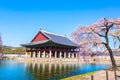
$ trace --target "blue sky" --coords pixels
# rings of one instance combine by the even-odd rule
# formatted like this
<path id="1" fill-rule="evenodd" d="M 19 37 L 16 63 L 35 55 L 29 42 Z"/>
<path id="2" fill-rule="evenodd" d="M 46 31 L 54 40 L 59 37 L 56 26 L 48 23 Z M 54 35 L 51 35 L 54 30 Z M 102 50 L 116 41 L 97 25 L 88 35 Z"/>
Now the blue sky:
<path id="1" fill-rule="evenodd" d="M 21 46 L 18 44 L 26 43 L 30 42 L 42 27 L 43 31 L 44 30 L 56 33 L 65 35 L 70 38 L 71 33 L 76 29 L 79 24 L 82 25 L 87 25 L 87 26 L 95 22 L 100 21 L 98 20 L 104 17 L 108 18 L 112 18 L 114 19 L 120 17 L 120 0 L 0 0 L 0 32 L 2 36 L 3 42 L 4 45 L 13 46 Z"/>

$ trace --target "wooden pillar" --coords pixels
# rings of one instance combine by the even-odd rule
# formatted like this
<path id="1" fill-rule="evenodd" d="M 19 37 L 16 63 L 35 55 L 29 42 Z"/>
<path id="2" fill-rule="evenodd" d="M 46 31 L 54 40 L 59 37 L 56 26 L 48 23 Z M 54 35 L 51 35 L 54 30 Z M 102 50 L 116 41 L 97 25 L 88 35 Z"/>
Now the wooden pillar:
<path id="1" fill-rule="evenodd" d="M 51 58 L 51 54 L 52 54 L 51 50 L 49 50 L 49 58 Z"/>
<path id="2" fill-rule="evenodd" d="M 94 78 L 92 74 L 91 76 L 91 80 L 94 80 Z"/>
<path id="3" fill-rule="evenodd" d="M 35 53 L 37 52 L 33 52 L 33 58 L 35 58 Z"/>
<path id="4" fill-rule="evenodd" d="M 55 58 L 57 58 L 57 51 L 55 51 Z"/>
<path id="5" fill-rule="evenodd" d="M 108 71 L 106 71 L 106 80 L 110 80 L 108 78 Z"/>
<path id="6" fill-rule="evenodd" d="M 40 58 L 41 58 L 41 54 L 42 54 L 40 50 L 39 53 Z"/>
<path id="7" fill-rule="evenodd" d="M 74 51 L 72 54 L 72 58 L 74 58 Z"/>
<path id="8" fill-rule="evenodd" d="M 64 52 L 64 58 L 66 58 L 66 52 Z"/>
<path id="9" fill-rule="evenodd" d="M 40 58 L 40 51 L 37 53 L 37 57 Z"/>
<path id="10" fill-rule="evenodd" d="M 68 54 L 68 58 L 70 58 L 70 51 Z"/>
<path id="11" fill-rule="evenodd" d="M 60 51 L 59 56 L 60 59 L 62 54 L 62 53 Z"/>

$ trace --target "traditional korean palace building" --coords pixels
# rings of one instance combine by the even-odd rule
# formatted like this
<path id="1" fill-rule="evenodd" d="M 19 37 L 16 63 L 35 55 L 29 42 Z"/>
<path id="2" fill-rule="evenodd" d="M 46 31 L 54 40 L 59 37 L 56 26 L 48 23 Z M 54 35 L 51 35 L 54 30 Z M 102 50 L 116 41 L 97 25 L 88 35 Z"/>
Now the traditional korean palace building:
<path id="1" fill-rule="evenodd" d="M 73 42 L 66 37 L 67 36 L 61 35 L 60 35 L 53 33 L 42 30 L 40 30 L 36 36 L 35 36 L 31 42 L 26 44 L 22 44 L 23 47 L 26 47 L 26 54 L 28 57 L 35 58 L 77 58 L 77 54 L 78 48 L 77 50 L 78 45 Z"/>

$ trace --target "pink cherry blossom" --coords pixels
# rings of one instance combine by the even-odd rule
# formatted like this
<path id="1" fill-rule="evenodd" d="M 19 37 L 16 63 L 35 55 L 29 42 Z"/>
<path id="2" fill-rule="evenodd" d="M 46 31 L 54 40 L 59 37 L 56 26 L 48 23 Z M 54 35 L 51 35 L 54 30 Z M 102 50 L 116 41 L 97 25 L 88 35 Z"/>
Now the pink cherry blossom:
<path id="1" fill-rule="evenodd" d="M 82 54 L 85 53 L 83 54 L 87 53 L 89 54 L 93 52 L 92 49 L 93 51 L 93 47 L 100 48 L 100 47 L 106 50 L 107 49 L 110 54 L 110 56 L 113 67 L 116 67 L 115 61 L 113 56 L 112 49 L 110 47 L 109 36 L 114 37 L 112 36 L 116 37 L 120 36 L 120 35 L 115 35 L 116 31 L 119 32 L 120 30 L 120 18 L 114 20 L 112 19 L 106 19 L 104 18 L 99 21 L 89 26 L 78 26 L 78 28 L 72 33 L 72 37 L 75 42 L 79 44 L 80 48 L 80 52 L 78 53 Z"/>

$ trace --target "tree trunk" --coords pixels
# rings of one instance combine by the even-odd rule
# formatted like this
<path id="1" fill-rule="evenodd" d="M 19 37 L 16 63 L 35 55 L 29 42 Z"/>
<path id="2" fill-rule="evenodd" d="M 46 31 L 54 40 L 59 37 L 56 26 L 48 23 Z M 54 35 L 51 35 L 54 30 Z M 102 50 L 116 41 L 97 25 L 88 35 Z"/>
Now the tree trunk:
<path id="1" fill-rule="evenodd" d="M 113 69 L 116 69 L 116 63 L 114 58 L 113 53 L 111 49 L 107 44 L 106 47 L 110 55 L 110 58 L 112 63 Z"/>

